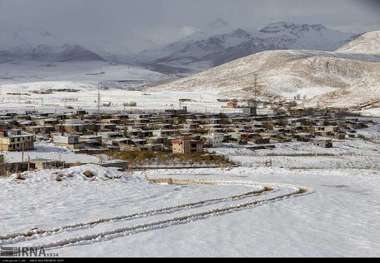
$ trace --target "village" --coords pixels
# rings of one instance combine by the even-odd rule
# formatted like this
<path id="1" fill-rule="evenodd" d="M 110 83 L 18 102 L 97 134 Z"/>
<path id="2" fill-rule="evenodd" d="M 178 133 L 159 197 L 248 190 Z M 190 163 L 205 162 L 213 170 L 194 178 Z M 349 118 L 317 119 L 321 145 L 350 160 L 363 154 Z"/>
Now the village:
<path id="1" fill-rule="evenodd" d="M 335 140 L 344 140 L 348 138 L 358 138 L 357 130 L 370 127 L 376 122 L 350 113 L 343 109 L 330 108 L 320 109 L 303 107 L 295 102 L 277 102 L 271 105 L 266 104 L 260 108 L 272 109 L 269 113 L 259 113 L 259 104 L 265 104 L 255 100 L 249 100 L 242 106 L 237 99 L 225 100 L 226 108 L 241 110 L 233 113 L 207 113 L 189 112 L 187 106 L 181 105 L 185 100 L 180 100 L 181 108 L 150 112 L 128 110 L 112 112 L 79 110 L 60 113 L 25 112 L 25 114 L 7 112 L 0 115 L 0 152 L 20 152 L 22 156 L 21 160 L 9 162 L 0 153 L 0 175 L 7 175 L 24 171 L 71 167 L 84 164 L 80 162 L 69 162 L 56 158 L 46 159 L 25 157 L 24 152 L 33 151 L 35 142 L 51 143 L 77 154 L 85 154 L 94 156 L 107 155 L 109 160 L 102 160 L 100 165 L 117 167 L 124 170 L 136 167 L 150 167 L 190 166 L 213 167 L 237 165 L 226 158 L 212 154 L 212 148 L 221 147 L 242 147 L 254 151 L 273 149 L 280 143 L 296 141 L 309 143 L 322 148 L 333 148 Z M 153 159 L 156 165 L 151 166 Z"/>

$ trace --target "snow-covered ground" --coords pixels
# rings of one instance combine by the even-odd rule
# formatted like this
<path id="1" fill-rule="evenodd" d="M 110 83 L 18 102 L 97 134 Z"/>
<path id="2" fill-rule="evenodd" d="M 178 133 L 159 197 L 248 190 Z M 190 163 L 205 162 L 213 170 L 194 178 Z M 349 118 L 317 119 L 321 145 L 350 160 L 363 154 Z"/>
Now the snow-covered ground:
<path id="1" fill-rule="evenodd" d="M 97 110 L 97 104 L 98 92 L 96 84 L 92 83 L 65 81 L 51 81 L 47 82 L 34 82 L 15 84 L 0 85 L 0 90 L 1 94 L 0 101 L 0 111 L 23 112 L 27 110 L 36 110 L 44 112 L 55 112 L 69 111 L 68 106 L 74 109 Z M 210 91 L 206 91 L 201 94 L 192 92 L 180 91 L 163 91 L 153 92 L 135 91 L 126 89 L 113 88 L 101 91 L 101 111 L 138 110 L 152 110 L 179 109 L 179 99 L 189 99 L 192 101 L 183 103 L 182 106 L 187 106 L 190 111 L 201 112 L 233 112 L 233 109 L 222 108 L 226 104 L 216 101 L 220 97 L 214 92 Z M 36 94 L 27 92 L 38 90 L 46 90 L 48 89 L 76 89 L 80 91 L 76 92 L 58 92 L 51 94 Z M 124 103 L 130 103 L 136 101 L 137 107 L 124 107 Z M 25 93 L 21 95 L 6 94 L 8 93 Z M 102 105 L 107 103 L 107 107 Z"/>
<path id="2" fill-rule="evenodd" d="M 96 82 L 108 80 L 111 81 L 135 80 L 158 81 L 166 78 L 165 75 L 145 69 L 127 65 L 96 61 L 84 62 L 56 62 L 52 63 L 34 62 L 24 62 L 4 63 L 0 63 L 0 84 L 14 84 L 49 81 L 67 81 L 69 80 L 79 82 Z"/>
<path id="3" fill-rule="evenodd" d="M 330 149 L 322 148 L 308 143 L 300 142 L 296 142 L 276 144 L 276 148 L 272 150 L 266 150 L 252 151 L 244 147 L 232 148 L 216 148 L 211 150 L 217 153 L 228 155 L 232 160 L 240 163 L 245 166 L 254 168 L 269 165 L 275 168 L 302 169 L 380 169 L 380 146 L 379 142 L 364 141 L 360 139 L 349 139 L 345 140 L 334 140 L 334 148 Z M 379 126 L 375 126 L 369 129 L 360 132 L 364 134 L 374 134 L 368 131 Z"/>
<path id="4" fill-rule="evenodd" d="M 35 151 L 27 151 L 23 153 L 19 152 L 0 152 L 0 153 L 4 155 L 6 162 L 18 162 L 30 160 L 43 159 L 48 160 L 63 161 L 69 163 L 78 163 L 76 162 L 85 163 L 90 163 L 95 164 L 99 163 L 99 159 L 93 156 L 85 154 L 77 154 L 65 149 L 66 148 L 57 147 L 52 144 L 42 143 L 35 143 Z"/>
<path id="5" fill-rule="evenodd" d="M 379 143 L 356 139 L 337 143 L 328 156 L 312 157 L 313 163 L 308 158 L 283 156 L 282 166 L 265 167 L 256 163 L 255 158 L 266 158 L 270 155 L 287 155 L 315 153 L 322 155 L 328 150 L 300 143 L 285 144 L 271 152 L 255 152 L 225 148 L 213 149 L 238 160 L 243 160 L 241 167 L 226 169 L 154 170 L 129 173 L 123 173 L 111 168 L 102 168 L 95 165 L 86 165 L 59 171 L 43 171 L 24 174 L 25 180 L 17 180 L 15 176 L 0 179 L 0 202 L 4 204 L 0 208 L 0 245 L 15 246 L 44 246 L 62 256 L 367 256 L 380 256 L 380 232 L 378 226 L 380 215 L 380 166 Z M 335 165 L 343 156 L 352 158 L 352 165 Z M 154 184 L 151 179 L 174 179 L 171 184 Z M 44 153 L 50 146 L 39 145 L 39 152 Z M 96 177 L 88 178 L 83 174 L 90 170 Z M 370 134 L 375 133 L 376 127 L 365 131 Z M 371 166 L 362 167 L 364 159 Z M 303 167 L 293 170 L 295 164 Z M 58 173 L 62 180 L 56 181 Z M 294 158 L 293 162 L 285 158 Z"/>
<path id="6" fill-rule="evenodd" d="M 24 153 L 23 158 L 64 160 L 68 162 L 79 161 L 89 164 L 64 170 L 49 170 L 23 174 L 24 180 L 20 180 L 13 176 L 0 179 L 0 246 L 45 246 L 61 256 L 380 256 L 380 231 L 378 225 L 380 218 L 380 162 L 379 125 L 360 131 L 368 140 L 355 139 L 343 141 L 334 141 L 334 149 L 324 149 L 305 143 L 290 143 L 278 145 L 276 149 L 255 152 L 240 148 L 219 148 L 211 150 L 224 154 L 241 163 L 242 167 L 222 169 L 154 170 L 130 173 L 97 166 L 98 158 L 87 155 L 78 155 L 64 149 L 43 143 L 37 144 L 36 151 Z M 18 110 L 22 109 L 57 110 L 66 106 L 95 109 L 97 96 L 96 83 L 101 80 L 125 80 L 124 69 L 114 68 L 113 76 L 103 77 L 113 65 L 103 65 L 106 69 L 98 66 L 86 69 L 77 74 L 78 69 L 67 69 L 61 78 L 52 78 L 57 72 L 46 73 L 45 66 L 40 70 L 32 69 L 29 76 L 26 69 L 13 71 L 24 72 L 22 76 L 15 76 L 10 67 L 1 68 L 2 79 L 0 83 L 0 110 Z M 102 102 L 112 102 L 112 109 L 121 109 L 124 102 L 137 101 L 138 108 L 151 109 L 178 108 L 178 98 L 191 98 L 189 110 L 218 111 L 222 105 L 216 102 L 217 94 L 207 90 L 200 93 L 177 91 L 128 91 L 124 89 L 115 88 L 102 92 Z M 18 96 L 5 94 L 11 92 L 26 92 L 49 89 L 68 88 L 79 89 L 79 93 L 58 93 L 42 95 Z M 139 72 L 134 69 L 129 78 L 133 80 L 158 81 L 163 77 L 150 72 Z M 175 178 L 174 184 L 153 184 L 149 179 Z M 19 161 L 23 156 L 19 153 L 5 153 L 5 161 Z M 84 176 L 89 171 L 96 176 L 91 178 Z M 55 67 L 48 66 L 46 70 L 53 72 Z M 272 167 L 264 167 L 270 160 Z"/>
<path id="7" fill-rule="evenodd" d="M 217 102 L 218 94 L 212 91 L 206 91 L 202 93 L 168 91 L 149 92 L 134 90 L 158 82 L 167 80 L 171 77 L 166 75 L 144 69 L 126 65 L 120 65 L 103 62 L 72 62 L 58 63 L 25 62 L 21 63 L 0 63 L 0 111 L 23 111 L 28 110 L 51 111 L 68 111 L 67 107 L 78 108 L 89 110 L 97 109 L 98 83 L 103 82 L 102 86 L 108 89 L 100 91 L 101 99 L 101 105 L 105 104 L 110 106 L 102 107 L 102 110 L 123 110 L 125 103 L 136 102 L 138 106 L 129 109 L 149 109 L 153 110 L 160 109 L 171 109 L 179 107 L 179 98 L 193 100 L 183 105 L 189 106 L 189 110 L 200 111 L 220 111 L 223 104 Z M 62 90 L 47 94 L 37 94 L 48 90 Z"/>

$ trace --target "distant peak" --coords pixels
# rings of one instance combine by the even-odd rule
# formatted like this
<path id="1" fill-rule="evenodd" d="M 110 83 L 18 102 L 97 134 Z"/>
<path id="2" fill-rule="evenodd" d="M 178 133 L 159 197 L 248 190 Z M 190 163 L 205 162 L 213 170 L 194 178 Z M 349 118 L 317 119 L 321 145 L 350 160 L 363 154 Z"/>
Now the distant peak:
<path id="1" fill-rule="evenodd" d="M 319 31 L 324 30 L 327 28 L 326 27 L 320 24 L 298 24 L 282 21 L 278 22 L 275 22 L 268 25 L 261 29 L 260 32 L 267 33 L 275 33 L 287 31 L 303 31 L 314 30 Z"/>
<path id="2" fill-rule="evenodd" d="M 43 33 L 42 31 L 41 36 L 46 37 L 53 37 L 53 34 L 49 33 L 51 32 L 46 31 L 44 32 Z"/>
<path id="3" fill-rule="evenodd" d="M 226 21 L 220 18 L 217 19 L 209 23 L 208 26 L 210 28 L 217 29 L 224 28 L 229 26 L 229 23 Z"/>
<path id="4" fill-rule="evenodd" d="M 244 36 L 247 37 L 251 35 L 246 31 L 240 28 L 239 28 L 235 30 L 231 33 L 234 36 L 240 37 Z"/>

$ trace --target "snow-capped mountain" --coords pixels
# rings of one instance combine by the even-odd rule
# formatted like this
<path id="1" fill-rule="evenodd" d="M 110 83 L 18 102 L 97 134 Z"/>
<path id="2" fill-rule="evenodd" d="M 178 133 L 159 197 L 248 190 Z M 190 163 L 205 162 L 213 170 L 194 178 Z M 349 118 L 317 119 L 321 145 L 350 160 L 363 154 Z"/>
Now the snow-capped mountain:
<path id="1" fill-rule="evenodd" d="M 28 28 L 13 28 L 6 25 L 0 25 L 0 63 L 15 61 L 22 61 L 26 60 L 37 61 L 60 62 L 71 61 L 95 61 L 104 60 L 101 56 L 85 47 L 68 40 L 63 36 L 57 36 L 47 31 Z"/>
<path id="2" fill-rule="evenodd" d="M 343 48 L 335 52 L 313 50 L 286 50 L 266 51 L 251 55 L 208 70 L 201 73 L 153 88 L 160 90 L 176 90 L 201 92 L 205 90 L 212 91 L 221 95 L 246 97 L 252 94 L 252 87 L 256 81 L 260 84 L 258 88 L 259 95 L 266 97 L 275 97 L 292 98 L 297 95 L 306 96 L 308 105 L 347 107 L 374 107 L 380 108 L 380 56 L 370 54 L 380 42 L 380 35 L 376 33 L 368 33 L 349 43 L 344 47 L 358 46 L 354 43 L 373 43 L 360 49 L 361 54 L 356 53 L 342 53 Z"/>
<path id="3" fill-rule="evenodd" d="M 213 31 L 199 32 L 180 41 L 178 41 L 159 49 L 143 51 L 135 57 L 135 61 L 143 65 L 157 68 L 164 67 L 181 68 L 182 70 L 199 71 L 231 61 L 248 55 L 267 50 L 288 49 L 307 49 L 333 51 L 354 38 L 355 34 L 340 32 L 335 30 L 329 29 L 322 25 L 295 24 L 284 22 L 277 22 L 269 25 L 257 31 L 252 32 L 239 28 L 228 32 L 209 34 Z M 215 26 L 226 30 L 227 25 L 219 21 Z"/>
<path id="4" fill-rule="evenodd" d="M 18 47 L 7 50 L 0 50 L 0 62 L 23 61 L 35 61 L 58 62 L 81 61 L 104 61 L 104 59 L 96 53 L 78 45 L 71 45 L 67 44 L 60 46 L 51 46 L 42 44 L 34 47 L 26 47 L 24 48 Z"/>

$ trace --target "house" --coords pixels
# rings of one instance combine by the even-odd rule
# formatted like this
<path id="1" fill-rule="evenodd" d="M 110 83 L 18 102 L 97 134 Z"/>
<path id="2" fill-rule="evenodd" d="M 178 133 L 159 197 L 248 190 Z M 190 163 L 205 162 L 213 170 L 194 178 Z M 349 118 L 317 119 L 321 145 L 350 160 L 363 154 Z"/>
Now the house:
<path id="1" fill-rule="evenodd" d="M 332 148 L 333 146 L 332 140 L 326 139 L 315 139 L 314 141 L 313 139 L 313 144 L 320 147 L 327 148 Z"/>
<path id="2" fill-rule="evenodd" d="M 188 110 L 187 106 L 184 106 L 180 109 L 167 109 L 166 108 L 165 113 L 168 113 L 176 115 L 182 114 L 186 114 Z"/>
<path id="3" fill-rule="evenodd" d="M 3 128 L 0 128 L 0 151 L 26 151 L 33 150 L 34 146 L 35 136 L 31 134 L 24 132 L 23 131 L 19 129 L 7 130 Z"/>
<path id="4" fill-rule="evenodd" d="M 58 124 L 58 120 L 55 118 L 34 118 L 33 120 L 35 124 L 36 122 L 36 126 L 53 126 Z"/>
<path id="5" fill-rule="evenodd" d="M 339 132 L 335 133 L 335 139 L 342 140 L 344 140 L 346 138 L 346 134 L 343 132 Z"/>
<path id="6" fill-rule="evenodd" d="M 56 146 L 59 146 L 67 148 L 73 150 L 79 149 L 80 147 L 79 136 L 77 135 L 56 135 L 54 136 L 53 137 L 53 141 Z"/>
<path id="7" fill-rule="evenodd" d="M 302 133 L 297 133 L 292 136 L 297 140 L 295 141 L 302 142 L 308 142 L 312 139 L 312 135 L 308 133 L 304 133 L 300 132 Z"/>
<path id="8" fill-rule="evenodd" d="M 270 138 L 266 138 L 260 137 L 262 138 L 256 138 L 253 140 L 255 144 L 269 144 L 270 142 Z"/>
<path id="9" fill-rule="evenodd" d="M 243 114 L 246 114 L 250 116 L 256 116 L 258 112 L 257 109 L 257 107 L 253 106 L 248 106 L 250 107 L 246 107 L 242 108 Z"/>
<path id="10" fill-rule="evenodd" d="M 217 147 L 221 146 L 224 140 L 224 134 L 220 133 L 210 133 L 206 138 L 206 144 L 207 144 L 213 147 Z"/>
<path id="11" fill-rule="evenodd" d="M 203 152 L 203 145 L 202 141 L 198 140 L 193 140 L 188 137 L 183 137 L 185 138 L 180 138 L 172 140 L 172 152 L 176 154 L 182 154 L 199 153 Z"/>
<path id="12" fill-rule="evenodd" d="M 47 125 L 43 126 L 40 125 L 36 126 L 29 126 L 25 128 L 25 130 L 31 133 L 36 135 L 41 134 L 49 134 L 54 131 L 55 131 L 55 127 L 53 126 Z"/>
<path id="13" fill-rule="evenodd" d="M 164 129 L 160 129 L 158 130 L 154 130 L 152 131 L 152 135 L 155 137 L 165 137 L 172 136 L 178 133 L 177 130 L 173 129 L 163 130 Z"/>
<path id="14" fill-rule="evenodd" d="M 90 147 L 95 147 L 95 148 L 103 146 L 102 145 L 102 136 L 94 135 L 84 135 L 79 137 L 79 141 L 83 146 Z"/>
<path id="15" fill-rule="evenodd" d="M 238 100 L 236 99 L 230 99 L 232 100 L 228 101 L 226 106 L 229 108 L 237 108 L 238 106 Z"/>
<path id="16" fill-rule="evenodd" d="M 62 132 L 73 133 L 82 133 L 86 131 L 86 126 L 84 123 L 77 121 L 75 121 L 71 120 L 61 125 L 58 125 L 58 130 Z"/>

